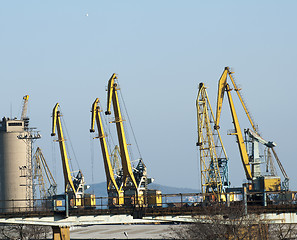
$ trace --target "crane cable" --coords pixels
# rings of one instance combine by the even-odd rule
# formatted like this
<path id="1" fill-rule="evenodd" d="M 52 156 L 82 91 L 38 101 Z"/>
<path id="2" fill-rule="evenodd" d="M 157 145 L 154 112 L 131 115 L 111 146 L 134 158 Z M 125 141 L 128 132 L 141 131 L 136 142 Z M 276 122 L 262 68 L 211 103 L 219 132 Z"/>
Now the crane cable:
<path id="1" fill-rule="evenodd" d="M 138 153 L 140 157 L 141 158 L 142 158 L 139 146 L 134 132 L 130 119 L 125 103 L 122 92 L 120 90 L 120 96 L 123 103 L 124 108 L 126 113 L 130 128 L 131 128 L 132 133 L 137 149 Z M 120 86 L 118 82 L 119 88 Z"/>
<path id="2" fill-rule="evenodd" d="M 98 102 L 100 109 L 99 113 L 101 116 L 101 118 L 104 131 L 105 138 L 107 145 L 108 151 L 111 157 L 111 153 L 113 152 L 112 147 L 112 146 L 116 146 L 116 144 L 114 140 L 113 135 L 111 132 L 111 128 L 107 117 L 103 114 L 101 114 L 103 108 L 100 101 Z M 92 133 L 90 133 L 90 141 L 93 143 L 90 143 L 91 149 L 91 156 L 92 166 L 92 170 L 93 171 L 94 158 L 94 147 L 93 142 L 92 140 L 97 138 L 99 137 L 92 137 Z M 92 176 L 92 181 L 93 179 L 93 175 Z"/>
<path id="3" fill-rule="evenodd" d="M 53 170 L 54 168 L 53 174 L 55 179 L 57 179 L 56 168 L 56 156 L 55 158 L 56 152 L 56 147 L 55 149 L 56 144 L 54 144 L 54 141 L 51 141 L 52 156 Z"/>
<path id="4" fill-rule="evenodd" d="M 111 132 L 110 124 L 108 124 L 108 121 L 106 116 L 100 118 L 104 120 L 105 121 L 102 121 L 104 132 L 104 134 L 106 134 L 105 138 L 107 143 L 109 154 L 111 151 L 111 146 L 115 146 L 116 145 L 112 135 Z M 103 108 L 100 101 L 99 102 L 100 109 L 104 109 Z M 101 111 L 98 113 L 101 114 Z M 106 131 L 104 130 L 107 129 Z M 111 142 L 113 143 L 110 143 Z"/>
<path id="5" fill-rule="evenodd" d="M 91 185 L 92 189 L 93 194 L 94 192 L 94 184 L 93 186 L 94 182 L 94 143 L 93 138 L 90 132 L 90 139 L 89 137 L 90 143 L 91 159 L 91 166 L 92 170 L 91 174 L 92 186 Z"/>
<path id="6" fill-rule="evenodd" d="M 64 132 L 66 132 L 66 136 L 68 137 L 71 149 L 76 163 L 78 167 L 78 169 L 81 169 L 75 153 L 74 150 L 70 137 L 70 136 L 67 129 L 66 123 L 64 119 L 64 117 L 61 117 L 63 126 L 66 131 Z M 68 159 L 70 163 L 72 170 L 73 172 L 74 170 L 71 159 L 72 158 L 68 157 L 70 159 Z M 66 146 L 66 151 L 67 151 L 69 156 L 70 156 L 69 151 L 67 149 L 69 148 L 67 147 Z M 64 116 L 63 115 L 61 111 L 59 112 L 61 112 L 61 116 Z M 65 140 L 65 144 L 68 145 L 66 141 Z"/>

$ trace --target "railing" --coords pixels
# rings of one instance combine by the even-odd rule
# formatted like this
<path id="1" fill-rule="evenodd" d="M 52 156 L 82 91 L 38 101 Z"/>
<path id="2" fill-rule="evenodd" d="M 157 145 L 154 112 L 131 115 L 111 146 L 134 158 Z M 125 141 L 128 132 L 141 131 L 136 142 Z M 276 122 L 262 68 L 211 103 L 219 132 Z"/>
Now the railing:
<path id="1" fill-rule="evenodd" d="M 95 197 L 92 201 L 92 205 L 89 201 L 82 199 L 72 199 L 66 195 L 58 195 L 53 198 L 49 199 L 19 200 L 14 200 L 0 201 L 0 217 L 13 215 L 22 216 L 49 216 L 60 213 L 68 215 L 117 214 L 133 214 L 137 209 L 141 209 L 146 214 L 156 215 L 165 213 L 180 214 L 188 213 L 189 214 L 196 212 L 197 214 L 202 209 L 210 208 L 218 205 L 227 207 L 238 206 L 245 206 L 247 211 L 260 211 L 264 212 L 271 211 L 289 211 L 293 209 L 297 210 L 297 192 L 293 191 L 287 191 L 285 192 L 248 192 L 245 197 L 243 193 L 227 193 L 222 196 L 220 202 L 214 200 L 213 194 L 192 193 L 180 194 L 163 194 L 155 196 L 148 196 L 145 201 L 140 204 L 128 197 L 124 197 L 125 204 L 118 205 L 112 204 L 114 198 L 102 197 Z M 152 204 L 150 197 L 155 199 L 158 197 L 163 200 Z M 80 202 L 80 205 L 75 203 Z"/>

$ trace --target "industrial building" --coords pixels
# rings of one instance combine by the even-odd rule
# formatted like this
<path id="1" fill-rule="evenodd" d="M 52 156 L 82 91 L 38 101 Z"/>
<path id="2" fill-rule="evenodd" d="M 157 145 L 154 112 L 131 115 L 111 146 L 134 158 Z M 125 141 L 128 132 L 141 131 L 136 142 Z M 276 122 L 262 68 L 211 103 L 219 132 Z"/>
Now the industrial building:
<path id="1" fill-rule="evenodd" d="M 23 97 L 23 107 L 21 116 L 19 120 L 16 118 L 12 119 L 4 117 L 0 123 L 0 212 L 21 211 L 30 211 L 33 207 L 33 188 L 32 165 L 32 143 L 34 139 L 40 138 L 39 133 L 32 131 L 29 127 L 29 119 L 26 115 L 27 111 L 28 95 Z"/>
<path id="2" fill-rule="evenodd" d="M 19 208 L 25 211 L 27 207 L 30 207 L 32 203 L 23 200 L 28 200 L 33 199 L 32 179 L 30 176 L 31 166 L 27 158 L 31 158 L 31 142 L 29 137 L 29 133 L 25 129 L 25 120 L 13 120 L 4 117 L 0 123 L 0 201 L 1 211 L 9 211 L 13 208 Z M 15 201 L 8 201 L 13 200 Z"/>

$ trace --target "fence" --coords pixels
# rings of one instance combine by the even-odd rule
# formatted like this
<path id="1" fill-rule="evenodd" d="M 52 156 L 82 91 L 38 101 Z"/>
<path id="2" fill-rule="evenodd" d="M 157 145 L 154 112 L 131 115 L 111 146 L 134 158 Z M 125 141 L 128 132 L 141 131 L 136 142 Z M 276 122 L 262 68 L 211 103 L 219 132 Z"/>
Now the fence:
<path id="1" fill-rule="evenodd" d="M 124 197 L 124 204 L 118 205 L 110 204 L 115 199 L 106 197 L 94 197 L 90 203 L 90 199 L 76 199 L 64 194 L 55 196 L 51 198 L 45 199 L 21 200 L 14 200 L 0 201 L 0 215 L 4 216 L 11 215 L 39 215 L 43 215 L 47 216 L 59 213 L 68 215 L 75 214 L 118 214 L 122 213 L 131 214 L 137 208 L 145 209 L 147 213 L 177 212 L 182 213 L 195 211 L 199 213 L 200 209 L 211 207 L 218 204 L 227 207 L 238 206 L 242 206 L 251 211 L 262 211 L 275 210 L 284 211 L 297 208 L 297 192 L 290 191 L 284 192 L 263 192 L 233 193 L 225 193 L 219 202 L 214 200 L 213 194 L 192 193 L 180 194 L 162 194 L 158 197 L 162 200 L 152 204 L 153 201 L 147 199 L 139 205 L 135 199 L 132 202 L 131 197 Z M 158 196 L 150 196 L 149 197 L 155 198 Z"/>

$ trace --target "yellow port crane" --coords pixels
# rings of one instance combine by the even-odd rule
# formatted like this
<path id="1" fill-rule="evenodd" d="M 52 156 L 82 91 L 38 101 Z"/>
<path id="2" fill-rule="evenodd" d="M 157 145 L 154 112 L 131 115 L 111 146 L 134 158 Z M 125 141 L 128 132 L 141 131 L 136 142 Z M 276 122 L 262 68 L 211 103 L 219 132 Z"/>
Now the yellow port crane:
<path id="1" fill-rule="evenodd" d="M 107 106 L 107 110 L 104 114 L 109 115 L 111 114 L 111 102 L 113 105 L 114 113 L 115 117 L 115 121 L 117 130 L 118 138 L 120 149 L 121 157 L 123 172 L 123 186 L 126 187 L 128 179 L 131 182 L 132 186 L 136 191 L 138 187 L 132 170 L 130 158 L 128 151 L 127 143 L 124 130 L 123 121 L 123 120 L 119 103 L 119 100 L 117 91 L 119 90 L 118 87 L 117 83 L 115 83 L 115 79 L 117 79 L 117 77 L 115 73 L 111 76 L 111 77 L 108 82 L 108 91 Z"/>
<path id="2" fill-rule="evenodd" d="M 90 132 L 95 132 L 94 126 L 96 121 L 98 132 L 98 137 L 100 141 L 101 148 L 104 162 L 105 171 L 107 183 L 107 189 L 109 200 L 109 206 L 115 205 L 118 206 L 122 205 L 124 202 L 124 196 L 122 188 L 121 179 L 118 180 L 120 181 L 116 181 L 114 174 L 106 141 L 106 137 L 104 131 L 100 113 L 102 111 L 101 110 L 98 104 L 100 99 L 96 98 L 92 106 L 92 110 L 91 125 Z"/>
<path id="3" fill-rule="evenodd" d="M 119 90 L 118 85 L 114 80 L 118 78 L 114 72 L 108 82 L 108 87 L 107 92 L 108 90 L 107 105 L 107 111 L 105 112 L 106 116 L 111 114 L 111 102 L 113 106 L 116 126 L 118 138 L 123 173 L 122 178 L 122 185 L 124 192 L 126 204 L 129 202 L 133 202 L 137 204 L 144 204 L 143 191 L 141 191 L 146 189 L 140 189 L 136 181 L 132 168 L 129 154 L 127 144 L 125 133 L 124 131 L 123 120 L 120 107 L 118 95 L 117 91 Z M 143 174 L 146 175 L 146 170 Z"/>
<path id="4" fill-rule="evenodd" d="M 108 82 L 107 107 L 106 115 L 111 115 L 111 103 L 113 106 L 114 114 L 118 139 L 120 151 L 120 155 L 122 168 L 122 188 L 124 192 L 124 204 L 127 205 L 131 204 L 136 205 L 142 205 L 147 204 L 156 205 L 160 205 L 162 201 L 161 192 L 157 190 L 148 190 L 147 185 L 152 182 L 152 178 L 147 178 L 147 170 L 146 166 L 141 158 L 140 158 L 136 167 L 132 169 L 131 162 L 128 150 L 126 137 L 124 131 L 123 120 L 119 102 L 118 93 L 119 88 L 118 84 L 114 81 L 118 78 L 114 72 L 110 78 Z"/>
<path id="5" fill-rule="evenodd" d="M 58 136 L 58 140 L 60 149 L 63 171 L 65 187 L 65 193 L 70 196 L 70 206 L 75 207 L 80 207 L 84 206 L 89 207 L 95 206 L 95 195 L 88 195 L 84 193 L 85 188 L 85 184 L 84 177 L 80 169 L 75 177 L 72 177 L 69 165 L 69 162 L 66 150 L 64 134 L 63 135 L 61 120 L 61 114 L 59 110 L 59 103 L 57 103 L 53 109 L 52 118 L 52 131 L 51 136 L 55 136 L 56 134 L 55 130 L 57 129 Z"/>
<path id="6" fill-rule="evenodd" d="M 27 109 L 29 97 L 29 95 L 25 95 L 23 98 L 23 104 L 21 116 L 21 120 L 24 120 L 27 116 Z"/>
<path id="7" fill-rule="evenodd" d="M 242 162 L 246 176 L 247 180 L 252 180 L 252 176 L 251 169 L 249 162 L 249 159 L 243 137 L 240 127 L 238 119 L 234 105 L 232 96 L 230 92 L 231 91 L 229 86 L 226 82 L 227 79 L 225 77 L 221 77 L 220 81 L 219 82 L 218 99 L 217 112 L 215 124 L 217 130 L 219 125 L 218 125 L 220 118 L 219 119 L 221 111 L 221 106 L 223 99 L 225 89 L 226 90 L 229 102 L 229 104 L 233 120 L 234 128 L 235 128 L 235 132 L 231 134 L 236 136 L 238 145 L 240 152 Z M 225 76 L 224 73 L 223 76 Z"/>
<path id="8" fill-rule="evenodd" d="M 32 168 L 34 169 L 33 174 L 33 178 L 38 180 L 39 191 L 40 193 L 40 198 L 45 199 L 49 197 L 52 197 L 57 194 L 56 189 L 57 189 L 57 185 L 51 172 L 48 166 L 44 156 L 41 149 L 38 147 L 33 157 L 33 163 L 34 167 Z"/>
<path id="9" fill-rule="evenodd" d="M 219 129 L 219 125 L 221 112 L 222 108 L 223 98 L 226 92 L 228 98 L 229 104 L 234 126 L 234 132 L 228 134 L 235 135 L 237 139 L 237 142 L 242 162 L 246 177 L 250 181 L 249 188 L 250 190 L 261 191 L 277 191 L 281 190 L 280 176 L 266 176 L 261 172 L 260 165 L 261 163 L 259 149 L 259 142 L 267 147 L 272 149 L 273 153 L 275 153 L 273 147 L 276 147 L 275 143 L 266 141 L 257 133 L 257 128 L 253 121 L 241 95 L 240 90 L 237 86 L 232 75 L 233 74 L 227 66 L 223 72 L 219 80 L 218 89 L 217 106 L 215 124 L 215 129 Z M 246 145 L 239 123 L 233 100 L 231 93 L 232 90 L 227 82 L 228 75 L 233 85 L 234 89 L 238 96 L 242 106 L 254 131 L 248 129 L 245 130 L 245 134 L 249 137 L 249 141 L 252 145 L 252 152 L 249 156 Z M 278 158 L 277 157 L 277 161 L 283 173 L 283 169 Z M 285 181 L 288 179 L 286 174 L 284 171 Z"/>
<path id="10" fill-rule="evenodd" d="M 229 187 L 228 172 L 228 160 L 226 152 L 218 129 L 213 128 L 214 119 L 214 115 L 212 109 L 204 83 L 200 83 L 197 97 L 196 102 L 197 114 L 197 118 L 198 140 L 197 145 L 200 151 L 200 159 L 201 181 L 201 189 L 205 200 L 214 201 L 221 201 L 226 199 L 224 194 L 227 187 Z"/>
<path id="11" fill-rule="evenodd" d="M 25 130 L 28 130 L 29 124 L 29 117 L 27 115 L 27 111 L 28 105 L 29 95 L 25 95 L 23 98 L 23 103 L 21 117 L 20 119 L 24 121 L 24 126 Z"/>

